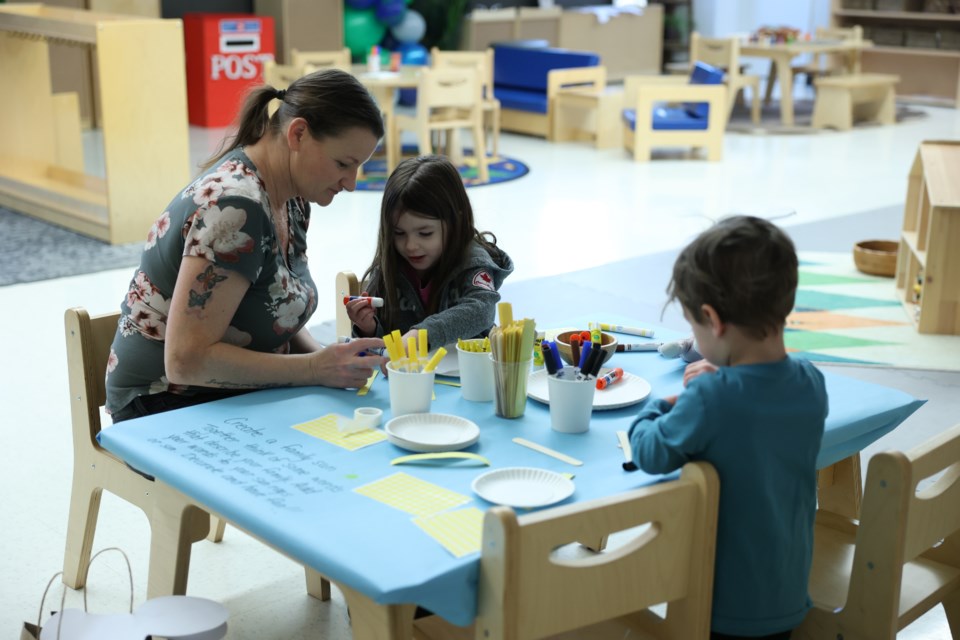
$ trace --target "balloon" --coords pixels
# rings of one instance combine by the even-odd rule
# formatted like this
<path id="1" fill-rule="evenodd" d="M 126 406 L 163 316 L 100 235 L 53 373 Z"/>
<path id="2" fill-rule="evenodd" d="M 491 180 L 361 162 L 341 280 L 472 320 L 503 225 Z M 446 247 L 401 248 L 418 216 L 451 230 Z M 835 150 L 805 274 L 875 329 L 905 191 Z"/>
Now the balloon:
<path id="1" fill-rule="evenodd" d="M 409 8 L 403 15 L 402 20 L 395 26 L 391 27 L 391 32 L 397 40 L 403 43 L 417 43 L 424 35 L 426 31 L 426 22 L 422 15 L 418 12 Z"/>
<path id="2" fill-rule="evenodd" d="M 377 21 L 373 11 L 369 10 L 360 11 L 346 7 L 344 11 L 344 25 L 345 43 L 354 57 L 364 59 L 369 52 L 371 47 L 378 44 L 386 31 L 386 27 Z"/>
<path id="3" fill-rule="evenodd" d="M 401 43 L 393 36 L 388 28 L 380 42 L 380 46 L 384 49 L 392 51 L 397 50 Z"/>
<path id="4" fill-rule="evenodd" d="M 377 2 L 377 0 L 346 0 L 345 4 L 349 8 L 360 10 L 364 10 L 372 8 Z"/>
<path id="5" fill-rule="evenodd" d="M 376 18 L 385 25 L 394 26 L 398 24 L 402 21 L 407 10 L 406 5 L 404 0 L 381 0 L 375 11 Z"/>

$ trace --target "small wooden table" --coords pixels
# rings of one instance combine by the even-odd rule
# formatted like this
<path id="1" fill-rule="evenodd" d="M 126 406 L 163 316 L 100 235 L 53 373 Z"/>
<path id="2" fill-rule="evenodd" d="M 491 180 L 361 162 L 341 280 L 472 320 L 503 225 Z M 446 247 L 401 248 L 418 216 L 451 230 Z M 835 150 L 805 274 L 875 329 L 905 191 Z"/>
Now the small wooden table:
<path id="1" fill-rule="evenodd" d="M 597 149 L 618 148 L 622 146 L 622 135 L 623 130 L 620 119 L 624 96 L 622 88 L 608 88 L 600 90 L 589 88 L 580 89 L 576 88 L 563 89 L 555 96 L 553 125 L 551 133 L 551 141 L 593 140 Z"/>
<path id="2" fill-rule="evenodd" d="M 401 145 L 396 145 L 397 152 L 392 151 L 393 147 L 390 143 L 393 136 L 399 135 L 394 118 L 394 106 L 397 90 L 407 88 L 417 88 L 419 81 L 419 67 L 413 66 L 403 66 L 399 72 L 386 71 L 376 72 L 368 72 L 365 67 L 355 66 L 353 73 L 368 90 L 377 102 L 380 107 L 384 122 L 384 146 L 386 154 L 386 170 L 388 176 L 398 164 Z"/>
<path id="3" fill-rule="evenodd" d="M 860 53 L 863 49 L 872 47 L 873 43 L 869 41 L 813 40 L 778 44 L 745 43 L 740 46 L 741 56 L 770 58 L 776 70 L 781 92 L 781 120 L 783 125 L 791 127 L 794 123 L 793 87 L 793 74 L 791 68 L 791 62 L 794 57 L 806 54 L 843 54 L 848 72 L 855 72 L 859 70 L 860 62 Z"/>

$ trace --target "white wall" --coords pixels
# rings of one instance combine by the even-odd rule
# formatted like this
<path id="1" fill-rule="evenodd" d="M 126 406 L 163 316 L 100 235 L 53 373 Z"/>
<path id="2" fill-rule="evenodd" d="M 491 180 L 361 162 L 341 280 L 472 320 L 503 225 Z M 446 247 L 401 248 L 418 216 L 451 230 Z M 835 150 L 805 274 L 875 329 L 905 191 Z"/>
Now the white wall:
<path id="1" fill-rule="evenodd" d="M 740 33 L 747 34 L 762 26 L 789 26 L 811 34 L 817 26 L 828 26 L 830 19 L 830 0 L 693 0 L 695 28 L 704 36 L 717 37 Z"/>

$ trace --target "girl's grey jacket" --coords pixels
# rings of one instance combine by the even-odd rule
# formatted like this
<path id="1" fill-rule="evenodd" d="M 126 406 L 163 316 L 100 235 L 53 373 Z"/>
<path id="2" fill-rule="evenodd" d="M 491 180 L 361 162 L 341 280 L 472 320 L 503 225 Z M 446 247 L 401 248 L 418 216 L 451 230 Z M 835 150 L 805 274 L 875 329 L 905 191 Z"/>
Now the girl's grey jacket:
<path id="1" fill-rule="evenodd" d="M 513 272 L 514 266 L 510 257 L 499 248 L 494 248 L 494 256 L 474 240 L 469 247 L 469 254 L 460 271 L 446 286 L 441 293 L 438 311 L 428 317 L 416 287 L 403 272 L 398 274 L 399 326 L 384 328 L 377 317 L 376 336 L 380 337 L 395 329 L 404 334 L 411 329 L 427 329 L 430 349 L 456 342 L 458 338 L 467 339 L 486 336 L 494 324 L 497 304 L 500 300 L 499 289 L 505 278 Z M 369 289 L 365 282 L 363 288 L 373 295 L 383 295 Z M 374 281 L 378 275 L 375 271 L 369 280 Z"/>

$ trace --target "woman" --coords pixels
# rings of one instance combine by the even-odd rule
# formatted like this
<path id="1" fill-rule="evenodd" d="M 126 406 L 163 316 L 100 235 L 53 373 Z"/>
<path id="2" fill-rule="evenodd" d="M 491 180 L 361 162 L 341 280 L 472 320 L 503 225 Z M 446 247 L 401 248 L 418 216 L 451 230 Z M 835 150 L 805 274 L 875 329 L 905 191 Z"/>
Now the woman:
<path id="1" fill-rule="evenodd" d="M 224 142 L 219 153 L 205 165 L 205 172 L 176 196 L 150 230 L 140 263 L 121 308 L 122 312 L 107 368 L 107 410 L 117 422 L 265 387 L 315 385 L 349 388 L 361 386 L 385 359 L 360 352 L 382 346 L 382 340 L 368 339 L 322 348 L 304 327 L 316 308 L 316 289 L 306 263 L 306 233 L 310 218 L 310 201 L 326 207 L 341 190 L 354 191 L 358 167 L 370 157 L 384 129 L 378 108 L 364 87 L 351 75 L 338 70 L 323 70 L 298 79 L 285 90 L 260 85 L 249 94 L 240 113 L 237 134 Z M 268 114 L 272 100 L 280 101 L 275 114 Z"/>

